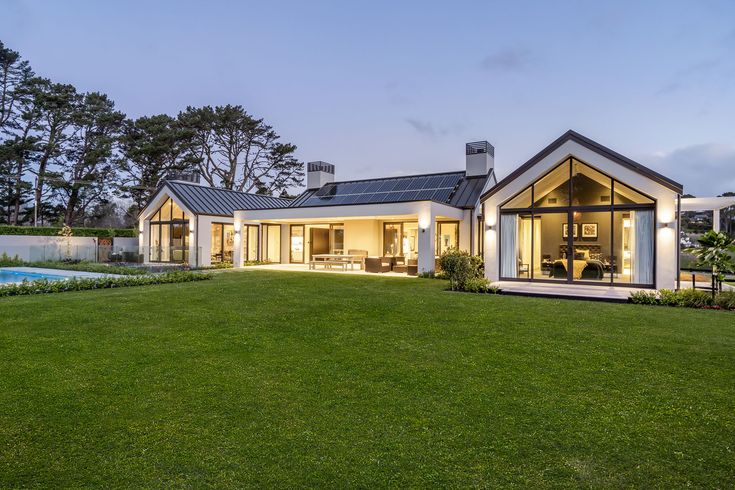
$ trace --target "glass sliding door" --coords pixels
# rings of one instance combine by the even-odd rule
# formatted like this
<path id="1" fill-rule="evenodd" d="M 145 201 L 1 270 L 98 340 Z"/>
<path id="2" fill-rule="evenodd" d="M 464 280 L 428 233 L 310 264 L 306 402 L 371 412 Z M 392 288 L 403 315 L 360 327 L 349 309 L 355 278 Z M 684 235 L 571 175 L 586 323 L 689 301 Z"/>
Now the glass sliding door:
<path id="1" fill-rule="evenodd" d="M 304 263 L 304 245 L 305 225 L 290 225 L 290 244 L 289 263 Z"/>
<path id="2" fill-rule="evenodd" d="M 234 235 L 235 237 L 234 225 L 222 223 L 213 223 L 211 226 L 211 263 L 229 262 L 233 262 L 234 244 Z"/>
<path id="3" fill-rule="evenodd" d="M 578 281 L 596 281 L 610 283 L 610 261 L 612 246 L 612 232 L 611 213 L 606 209 L 605 211 L 574 211 L 572 215 L 576 233 L 573 237 L 572 279 Z"/>
<path id="4" fill-rule="evenodd" d="M 210 259 L 212 263 L 218 263 L 223 261 L 222 251 L 223 241 L 223 224 L 217 223 L 213 223 L 211 226 L 211 255 Z"/>
<path id="5" fill-rule="evenodd" d="M 406 257 L 406 259 L 418 259 L 418 232 L 419 234 L 418 222 L 407 222 L 403 223 L 402 232 L 402 255 Z"/>
<path id="6" fill-rule="evenodd" d="M 242 229 L 243 245 L 242 249 L 243 259 L 243 263 L 259 261 L 259 225 L 243 225 Z"/>
<path id="7" fill-rule="evenodd" d="M 263 225 L 264 231 L 264 243 L 263 247 L 264 253 L 263 260 L 274 263 L 280 263 L 281 261 L 280 257 L 281 253 L 281 229 L 280 225 L 267 225 Z"/>
<path id="8" fill-rule="evenodd" d="M 613 221 L 614 227 L 613 248 L 615 252 L 614 259 L 616 265 L 613 283 L 620 284 L 650 285 L 654 284 L 654 214 L 653 210 L 640 209 L 642 210 L 616 211 Z"/>
<path id="9" fill-rule="evenodd" d="M 337 254 L 345 254 L 344 245 L 344 224 L 335 224 L 330 226 L 330 253 Z"/>
<path id="10" fill-rule="evenodd" d="M 383 223 L 383 256 L 390 257 L 399 256 L 400 254 L 402 227 L 402 223 Z"/>
<path id="11" fill-rule="evenodd" d="M 441 256 L 446 251 L 450 249 L 459 249 L 459 222 L 455 221 L 450 222 L 437 222 L 437 240 L 436 255 Z"/>

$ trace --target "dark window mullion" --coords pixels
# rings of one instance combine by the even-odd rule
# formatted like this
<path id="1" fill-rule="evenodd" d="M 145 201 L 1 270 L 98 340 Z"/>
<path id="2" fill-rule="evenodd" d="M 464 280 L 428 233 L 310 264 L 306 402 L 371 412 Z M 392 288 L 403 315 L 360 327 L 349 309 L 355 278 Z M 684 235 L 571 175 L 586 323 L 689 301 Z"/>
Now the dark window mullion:
<path id="1" fill-rule="evenodd" d="M 568 162 L 569 164 L 568 198 L 570 207 L 567 212 L 568 233 L 567 242 L 567 282 L 570 283 L 573 281 L 574 249 L 574 221 L 573 219 L 574 213 L 571 208 L 573 204 L 572 187 L 572 157 L 570 157 Z"/>

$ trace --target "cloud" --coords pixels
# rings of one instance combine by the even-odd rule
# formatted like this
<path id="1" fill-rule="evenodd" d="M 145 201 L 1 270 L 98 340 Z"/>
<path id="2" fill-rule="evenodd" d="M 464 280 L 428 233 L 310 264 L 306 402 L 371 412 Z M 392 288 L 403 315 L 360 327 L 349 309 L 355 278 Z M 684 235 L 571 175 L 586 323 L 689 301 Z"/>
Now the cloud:
<path id="1" fill-rule="evenodd" d="M 456 124 L 452 126 L 447 126 L 439 127 L 428 121 L 424 121 L 412 118 L 406 118 L 405 121 L 415 130 L 420 134 L 431 139 L 435 139 L 439 137 L 446 136 L 452 134 L 459 134 L 464 128 L 464 126 L 460 124 Z"/>
<path id="2" fill-rule="evenodd" d="M 532 52 L 527 49 L 515 47 L 517 48 L 505 48 L 487 56 L 482 61 L 482 67 L 487 70 L 501 72 L 514 72 L 521 71 L 529 66 L 533 60 Z"/>
<path id="3" fill-rule="evenodd" d="M 699 197 L 715 196 L 727 192 L 735 192 L 735 147 L 721 144 L 709 143 L 689 146 L 668 152 L 657 152 L 644 159 L 652 168 L 684 185 L 684 191 Z"/>

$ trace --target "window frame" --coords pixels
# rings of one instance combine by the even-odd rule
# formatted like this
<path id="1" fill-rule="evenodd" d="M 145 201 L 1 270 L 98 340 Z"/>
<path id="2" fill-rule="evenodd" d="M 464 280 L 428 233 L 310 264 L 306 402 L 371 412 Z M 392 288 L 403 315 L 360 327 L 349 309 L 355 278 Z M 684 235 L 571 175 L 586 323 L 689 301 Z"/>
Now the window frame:
<path id="1" fill-rule="evenodd" d="M 536 224 L 535 219 L 537 215 L 556 213 L 566 213 L 568 226 L 574 226 L 574 212 L 601 212 L 608 211 L 610 215 L 610 251 L 614 250 L 615 241 L 614 230 L 614 220 L 616 212 L 643 210 L 653 210 L 653 284 L 615 282 L 613 273 L 608 281 L 592 281 L 574 280 L 572 271 L 574 254 L 567 253 L 567 277 L 566 281 L 536 278 L 530 273 L 528 278 L 515 278 L 499 276 L 499 280 L 506 281 L 605 286 L 626 287 L 652 289 L 656 289 L 657 253 L 657 241 L 656 224 L 658 220 L 656 199 L 632 186 L 619 180 L 574 156 L 570 155 L 543 174 L 535 179 L 532 183 L 501 203 L 498 207 L 500 216 L 509 215 L 530 214 L 532 226 Z M 610 203 L 598 205 L 573 205 L 574 200 L 573 189 L 573 164 L 574 160 L 589 167 L 610 179 L 611 184 L 610 193 Z M 568 166 L 569 177 L 567 181 L 570 205 L 554 207 L 535 207 L 535 184 L 554 171 L 563 164 Z M 653 202 L 642 204 L 615 204 L 615 186 L 616 182 L 622 184 Z M 503 206 L 531 187 L 531 207 L 525 208 L 511 208 L 503 209 Z M 498 225 L 498 263 L 502 264 L 503 255 L 502 240 L 502 226 Z M 567 237 L 566 244 L 567 250 L 574 250 L 574 234 L 570 232 Z M 531 251 L 535 246 L 535 233 L 531 232 Z M 533 255 L 531 252 L 530 270 L 533 271 L 535 266 Z"/>

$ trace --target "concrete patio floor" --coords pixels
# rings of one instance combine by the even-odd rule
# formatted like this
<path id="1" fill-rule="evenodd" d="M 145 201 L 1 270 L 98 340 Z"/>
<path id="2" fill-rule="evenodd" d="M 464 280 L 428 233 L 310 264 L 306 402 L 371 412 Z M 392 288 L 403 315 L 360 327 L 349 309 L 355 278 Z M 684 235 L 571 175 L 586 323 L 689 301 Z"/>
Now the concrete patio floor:
<path id="1" fill-rule="evenodd" d="M 310 269 L 308 264 L 267 264 L 265 265 L 244 266 L 242 270 L 264 270 L 279 271 L 306 272 L 336 274 L 347 274 L 371 276 L 391 277 L 414 278 L 418 276 L 410 276 L 405 273 L 388 272 L 382 273 L 370 273 L 358 268 L 352 269 L 348 267 L 344 270 L 340 268 L 326 269 L 322 265 L 315 269 Z"/>

